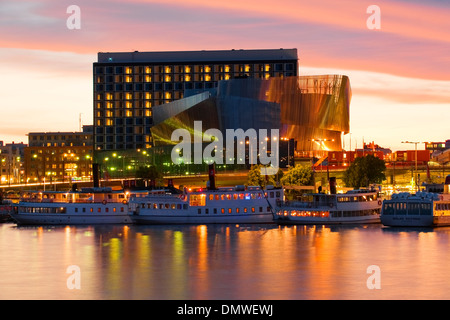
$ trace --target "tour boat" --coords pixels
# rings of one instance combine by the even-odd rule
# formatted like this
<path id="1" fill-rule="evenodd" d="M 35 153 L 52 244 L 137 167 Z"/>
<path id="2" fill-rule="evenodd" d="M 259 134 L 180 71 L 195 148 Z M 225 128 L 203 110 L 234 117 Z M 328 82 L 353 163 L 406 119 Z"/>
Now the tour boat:
<path id="1" fill-rule="evenodd" d="M 60 192 L 52 191 L 28 192 L 23 194 L 21 199 L 16 207 L 17 209 L 11 214 L 11 218 L 18 224 L 23 225 L 68 225 L 91 224 L 125 224 L 132 223 L 128 202 L 129 196 L 129 192 L 119 191 L 114 191 L 110 188 L 103 188 L 95 187 L 93 188 L 83 188 L 79 191 Z"/>
<path id="2" fill-rule="evenodd" d="M 314 193 L 303 195 L 299 200 L 291 201 L 281 201 L 277 204 L 275 220 L 278 224 L 324 224 L 328 225 L 341 224 L 357 224 L 380 223 L 380 214 L 382 202 L 376 190 L 352 190 L 345 193 L 333 193 L 329 194 L 323 193 Z"/>
<path id="3" fill-rule="evenodd" d="M 426 186 L 425 191 L 420 191 L 413 194 L 405 192 L 395 194 L 388 200 L 384 200 L 381 215 L 381 222 L 384 226 L 397 227 L 427 227 L 450 226 L 450 196 L 449 192 L 450 176 L 447 176 L 442 193 L 431 192 L 432 189 L 436 189 L 436 185 L 430 185 Z"/>
<path id="4" fill-rule="evenodd" d="M 277 200 L 281 200 L 283 193 L 282 189 L 253 187 L 235 186 L 237 187 L 223 187 L 211 189 L 205 188 L 198 188 L 190 190 L 185 190 L 180 194 L 173 194 L 169 192 L 161 191 L 156 191 L 150 192 L 145 196 L 133 196 L 130 200 L 130 205 L 135 214 L 132 217 L 134 222 L 138 224 L 194 224 L 241 223 L 245 224 L 258 223 L 273 223 L 273 209 Z"/>

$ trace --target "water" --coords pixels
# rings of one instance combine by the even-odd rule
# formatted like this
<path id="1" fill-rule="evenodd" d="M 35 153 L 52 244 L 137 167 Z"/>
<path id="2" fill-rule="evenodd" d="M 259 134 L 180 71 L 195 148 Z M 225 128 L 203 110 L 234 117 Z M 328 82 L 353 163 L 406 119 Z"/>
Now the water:
<path id="1" fill-rule="evenodd" d="M 349 227 L 301 226 L 280 227 L 275 225 L 251 226 L 236 225 L 198 226 L 109 226 L 21 227 L 9 223 L 0 225 L 0 299 L 205 299 L 274 299 L 278 300 L 321 299 L 450 299 L 450 283 L 448 268 L 450 264 L 450 229 L 390 229 L 380 225 Z M 367 283 L 372 274 L 368 272 L 368 266 L 379 266 L 378 283 L 381 289 L 369 289 Z M 75 273 L 67 272 L 70 265 L 79 268 L 77 282 L 70 281 Z M 70 289 L 68 283 L 79 283 L 80 288 Z"/>

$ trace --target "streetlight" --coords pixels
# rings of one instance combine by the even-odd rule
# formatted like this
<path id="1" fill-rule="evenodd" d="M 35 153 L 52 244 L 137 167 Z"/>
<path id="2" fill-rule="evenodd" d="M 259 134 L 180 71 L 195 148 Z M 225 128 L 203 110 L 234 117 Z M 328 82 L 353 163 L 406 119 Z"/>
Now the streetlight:
<path id="1" fill-rule="evenodd" d="M 404 141 L 400 142 L 402 143 L 415 144 L 415 178 L 416 192 L 418 189 L 417 172 L 417 144 L 422 143 L 424 142 L 420 142 Z"/>

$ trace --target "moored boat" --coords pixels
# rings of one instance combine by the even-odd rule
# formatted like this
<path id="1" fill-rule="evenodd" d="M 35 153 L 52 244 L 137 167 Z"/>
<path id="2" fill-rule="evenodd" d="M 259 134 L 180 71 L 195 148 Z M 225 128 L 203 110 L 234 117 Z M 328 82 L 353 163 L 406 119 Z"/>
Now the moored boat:
<path id="1" fill-rule="evenodd" d="M 236 224 L 273 223 L 275 201 L 280 201 L 283 196 L 283 190 L 269 186 L 264 189 L 258 186 L 240 186 L 215 188 L 215 171 L 214 166 L 210 166 L 208 186 L 204 188 L 197 188 L 190 190 L 186 188 L 179 195 L 163 190 L 150 192 L 145 196 L 133 196 L 130 200 L 130 206 L 134 212 L 133 221 L 138 224 L 222 224 L 231 223 Z"/>
<path id="2" fill-rule="evenodd" d="M 129 197 L 129 193 L 124 191 L 114 191 L 109 188 L 95 188 L 83 188 L 79 191 L 59 192 L 52 191 L 40 192 L 25 192 L 10 217 L 18 224 L 23 225 L 68 225 L 91 224 L 125 224 L 132 223 L 128 202 Z"/>
<path id="3" fill-rule="evenodd" d="M 341 224 L 355 224 L 380 223 L 380 214 L 382 202 L 376 190 L 352 190 L 345 193 L 334 193 L 330 194 L 320 193 L 313 193 L 302 196 L 299 200 L 293 201 L 282 201 L 277 204 L 275 221 L 279 224 L 324 224 L 328 225 Z"/>
<path id="4" fill-rule="evenodd" d="M 426 186 L 425 191 L 420 191 L 413 194 L 404 192 L 392 195 L 391 199 L 384 201 L 381 213 L 381 222 L 384 226 L 397 227 L 429 227 L 450 226 L 450 196 L 449 192 L 450 176 L 447 176 L 446 180 L 442 188 L 444 192 L 430 192 L 434 189 L 436 189 L 435 185 L 430 185 Z"/>
<path id="5" fill-rule="evenodd" d="M 190 191 L 186 190 L 181 194 L 173 194 L 165 192 L 151 192 L 147 195 L 142 197 L 132 197 L 129 204 L 135 208 L 133 217 L 133 221 L 138 224 L 206 224 L 229 223 L 237 224 L 241 223 L 245 224 L 260 223 L 273 223 L 273 208 L 277 200 L 282 200 L 283 189 L 268 188 L 264 190 L 259 187 L 252 187 L 236 186 L 211 189 L 197 188 Z"/>

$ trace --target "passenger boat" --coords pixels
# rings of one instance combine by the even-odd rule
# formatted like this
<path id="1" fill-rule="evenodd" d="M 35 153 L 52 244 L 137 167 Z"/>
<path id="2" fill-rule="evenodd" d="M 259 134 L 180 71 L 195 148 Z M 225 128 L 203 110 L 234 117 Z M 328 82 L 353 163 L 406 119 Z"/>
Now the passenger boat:
<path id="1" fill-rule="evenodd" d="M 384 200 L 381 215 L 381 222 L 384 226 L 397 227 L 429 227 L 450 226 L 450 196 L 449 192 L 450 176 L 447 176 L 446 181 L 442 188 L 445 192 L 431 192 L 431 189 L 436 189 L 435 185 L 431 185 L 425 186 L 425 190 L 417 192 L 414 194 L 404 192 L 392 195 L 391 199 Z"/>
<path id="2" fill-rule="evenodd" d="M 38 192 L 27 192 L 22 195 L 21 199 L 17 205 L 17 209 L 11 214 L 11 218 L 18 224 L 23 225 L 65 225 L 94 224 L 123 224 L 132 223 L 131 215 L 128 203 L 129 193 L 122 191 L 114 191 L 110 188 L 83 188 L 79 191 L 59 192 L 52 191 Z"/>
<path id="3" fill-rule="evenodd" d="M 281 200 L 283 196 L 283 190 L 268 186 L 265 190 L 257 186 L 251 187 L 240 186 L 215 188 L 214 169 L 210 169 L 209 184 L 206 188 L 198 188 L 190 190 L 185 188 L 181 194 L 175 194 L 163 190 L 150 192 L 144 196 L 133 196 L 130 200 L 130 206 L 134 212 L 133 221 L 138 224 L 210 224 L 231 223 L 236 224 L 241 223 L 245 224 L 260 223 L 273 223 L 273 209 L 277 201 Z"/>
<path id="4" fill-rule="evenodd" d="M 321 193 L 316 193 L 306 194 L 296 201 L 283 201 L 279 202 L 276 208 L 276 214 L 275 221 L 279 224 L 324 224 L 328 225 L 343 224 L 380 223 L 380 214 L 382 202 L 376 190 L 352 190 L 345 193 L 333 193 L 329 194 Z"/>
<path id="5" fill-rule="evenodd" d="M 247 223 L 273 223 L 273 208 L 277 200 L 282 199 L 282 189 L 268 189 L 264 190 L 259 187 L 251 187 L 238 186 L 234 187 L 225 187 L 214 189 L 197 188 L 190 191 L 186 190 L 181 195 L 176 195 L 162 191 L 154 191 L 143 197 L 136 196 L 131 198 L 130 205 L 134 208 L 133 221 L 138 224 L 186 224 Z"/>

